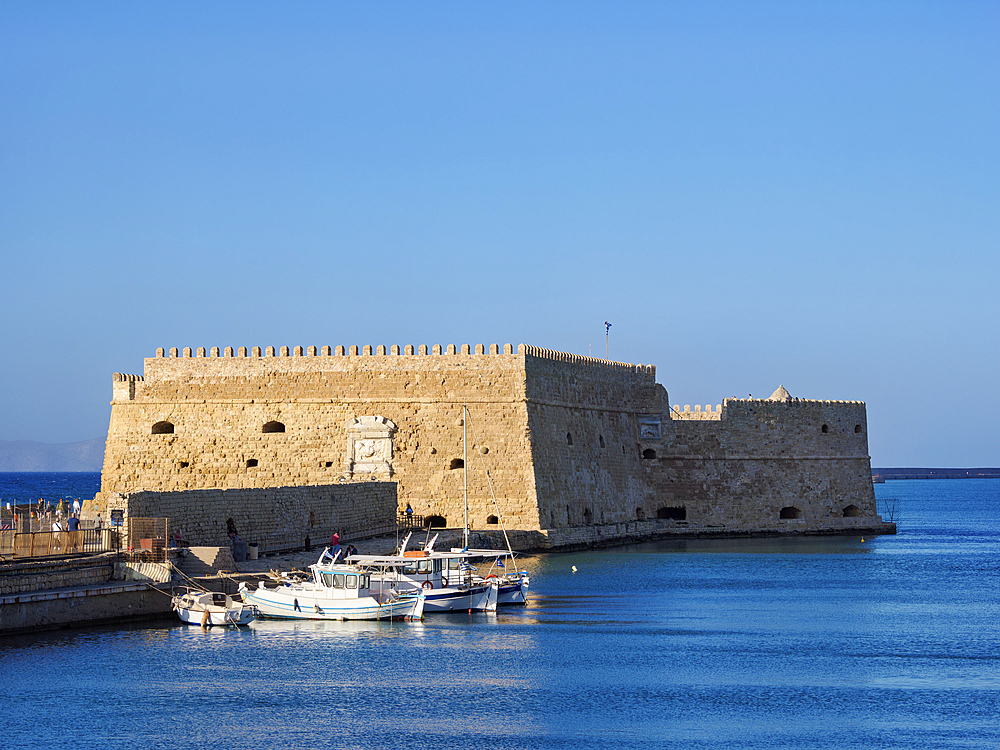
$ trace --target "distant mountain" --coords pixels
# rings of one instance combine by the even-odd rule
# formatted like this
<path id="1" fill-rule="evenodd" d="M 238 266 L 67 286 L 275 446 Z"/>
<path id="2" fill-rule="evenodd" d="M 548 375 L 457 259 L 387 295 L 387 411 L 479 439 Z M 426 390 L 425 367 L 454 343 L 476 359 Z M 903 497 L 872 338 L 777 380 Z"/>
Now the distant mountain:
<path id="1" fill-rule="evenodd" d="M 0 441 L 0 471 L 9 472 L 93 472 L 102 470 L 105 444 L 104 437 L 79 442 L 60 444 L 51 444 L 32 441 Z"/>

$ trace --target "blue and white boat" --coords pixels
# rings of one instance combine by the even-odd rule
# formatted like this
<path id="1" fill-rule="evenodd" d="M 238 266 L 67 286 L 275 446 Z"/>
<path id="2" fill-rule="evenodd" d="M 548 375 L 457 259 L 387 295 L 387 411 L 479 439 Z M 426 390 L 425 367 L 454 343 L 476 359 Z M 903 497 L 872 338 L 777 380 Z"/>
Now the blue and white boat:
<path id="1" fill-rule="evenodd" d="M 461 567 L 461 563 L 467 556 L 461 553 L 438 553 L 433 551 L 433 540 L 422 550 L 407 551 L 406 546 L 410 537 L 406 536 L 398 555 L 352 555 L 346 561 L 369 573 L 373 585 L 378 582 L 389 588 L 398 589 L 401 594 L 422 592 L 425 600 L 424 608 L 427 613 L 454 611 L 476 611 L 495 610 L 498 587 L 478 576 L 472 566 Z M 455 561 L 454 568 L 449 567 L 451 560 Z"/>
<path id="2" fill-rule="evenodd" d="M 380 580 L 374 580 L 368 572 L 352 565 L 340 563 L 325 550 L 318 561 L 310 566 L 312 579 L 296 580 L 286 576 L 279 581 L 277 586 L 268 587 L 262 580 L 254 590 L 242 582 L 239 589 L 245 603 L 255 606 L 259 617 L 281 619 L 338 620 L 420 620 L 423 616 L 425 598 L 422 590 L 410 591 L 388 585 Z"/>

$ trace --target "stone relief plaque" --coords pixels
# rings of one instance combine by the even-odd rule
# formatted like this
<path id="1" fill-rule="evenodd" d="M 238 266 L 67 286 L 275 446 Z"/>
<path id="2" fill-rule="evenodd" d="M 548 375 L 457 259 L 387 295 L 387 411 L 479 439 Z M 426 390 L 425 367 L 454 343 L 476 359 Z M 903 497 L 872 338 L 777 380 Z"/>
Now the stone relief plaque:
<path id="1" fill-rule="evenodd" d="M 639 417 L 639 436 L 641 440 L 661 440 L 661 423 L 659 417 Z"/>
<path id="2" fill-rule="evenodd" d="M 392 436 L 397 426 L 391 421 L 379 416 L 364 416 L 350 420 L 346 426 L 349 435 L 345 477 L 352 478 L 358 474 L 392 475 Z"/>

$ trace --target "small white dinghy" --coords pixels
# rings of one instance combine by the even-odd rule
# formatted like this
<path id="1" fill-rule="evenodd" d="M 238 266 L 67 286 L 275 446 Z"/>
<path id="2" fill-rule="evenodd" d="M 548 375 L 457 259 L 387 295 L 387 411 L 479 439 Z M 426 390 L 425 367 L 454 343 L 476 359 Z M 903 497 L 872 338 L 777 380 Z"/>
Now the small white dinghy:
<path id="1" fill-rule="evenodd" d="M 172 606 L 182 621 L 192 624 L 199 624 L 203 627 L 214 626 L 240 626 L 248 624 L 256 618 L 255 607 L 235 600 L 230 596 L 223 593 L 202 591 L 189 591 L 172 599 Z"/>

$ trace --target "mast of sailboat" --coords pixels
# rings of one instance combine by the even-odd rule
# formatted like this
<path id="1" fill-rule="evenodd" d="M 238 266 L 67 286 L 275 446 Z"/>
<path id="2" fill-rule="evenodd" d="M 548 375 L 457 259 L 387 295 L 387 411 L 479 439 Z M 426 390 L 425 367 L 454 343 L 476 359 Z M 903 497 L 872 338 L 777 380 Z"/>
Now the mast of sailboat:
<path id="1" fill-rule="evenodd" d="M 468 466 L 467 443 L 467 431 L 468 413 L 467 406 L 463 403 L 463 460 L 464 500 L 464 546 L 467 550 L 469 544 L 468 539 L 469 530 L 468 513 Z"/>

